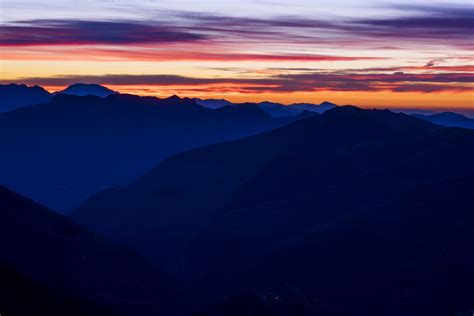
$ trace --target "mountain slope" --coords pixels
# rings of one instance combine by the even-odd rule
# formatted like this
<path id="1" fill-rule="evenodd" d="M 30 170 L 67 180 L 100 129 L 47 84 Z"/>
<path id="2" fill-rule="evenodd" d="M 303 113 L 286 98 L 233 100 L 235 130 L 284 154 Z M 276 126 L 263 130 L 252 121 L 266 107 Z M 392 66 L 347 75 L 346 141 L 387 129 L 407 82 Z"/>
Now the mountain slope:
<path id="1" fill-rule="evenodd" d="M 192 99 L 182 99 L 175 96 L 165 99 L 114 94 L 104 98 L 92 96 L 79 97 L 59 94 L 55 96 L 51 103 L 21 109 L 8 113 L 0 114 L 0 144 L 2 151 L 0 158 L 0 182 L 58 211 L 66 211 L 76 207 L 90 195 L 105 188 L 127 183 L 151 168 L 168 155 L 192 148 L 228 140 L 232 140 L 282 126 L 295 118 L 274 119 L 258 108 L 242 108 L 226 107 L 215 110 L 208 109 L 198 106 Z"/>
<path id="2" fill-rule="evenodd" d="M 19 274 L 18 279 L 27 278 L 25 287 L 34 290 L 35 283 L 51 292 L 51 300 L 55 299 L 53 293 L 62 293 L 58 297 L 78 297 L 85 301 L 126 313 L 132 311 L 136 314 L 149 315 L 160 310 L 165 311 L 172 306 L 172 293 L 167 280 L 141 257 L 128 249 L 114 244 L 85 230 L 67 219 L 5 188 L 0 186 L 0 261 L 4 265 L 11 267 Z M 12 309 L 21 308 L 10 301 Z M 46 306 L 54 308 L 54 301 L 49 304 L 45 302 Z"/>
<path id="3" fill-rule="evenodd" d="M 275 296 L 296 295 L 322 315 L 343 315 L 349 310 L 361 315 L 402 315 L 418 315 L 425 309 L 436 315 L 467 311 L 472 307 L 474 257 L 467 246 L 474 241 L 468 232 L 474 221 L 472 210 L 473 197 L 467 192 L 474 180 L 474 133 L 468 130 L 445 128 L 406 115 L 383 111 L 341 107 L 318 116 L 302 120 L 276 130 L 239 140 L 193 150 L 171 157 L 131 185 L 102 192 L 94 196 L 72 215 L 76 220 L 113 238 L 131 244 L 155 262 L 159 253 L 168 253 L 167 260 L 160 263 L 163 268 L 188 282 L 192 292 L 202 295 L 198 300 L 202 302 L 240 292 L 271 293 Z M 429 282 L 429 273 L 436 274 L 435 283 Z M 197 290 L 194 284 L 207 285 Z"/>
<path id="4" fill-rule="evenodd" d="M 29 87 L 25 85 L 12 84 L 2 85 L 0 83 L 0 112 L 7 112 L 17 108 L 32 105 L 48 102 L 51 100 L 52 96 L 49 92 L 38 86 Z"/>
<path id="5" fill-rule="evenodd" d="M 57 292 L 48 289 L 33 281 L 9 267 L 0 263 L 0 278 L 2 281 L 0 285 L 0 310 L 4 313 L 14 316 L 28 315 L 53 316 L 58 316 L 69 315 L 74 316 L 99 315 L 119 315 L 110 309 L 101 308 L 86 301 L 75 297 L 69 297 Z"/>

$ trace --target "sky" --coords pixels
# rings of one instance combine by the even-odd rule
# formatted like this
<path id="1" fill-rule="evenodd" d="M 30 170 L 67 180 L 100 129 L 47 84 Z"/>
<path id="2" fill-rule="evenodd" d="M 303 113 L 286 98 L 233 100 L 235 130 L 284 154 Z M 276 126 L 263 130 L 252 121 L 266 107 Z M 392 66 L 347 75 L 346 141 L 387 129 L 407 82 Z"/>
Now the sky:
<path id="1" fill-rule="evenodd" d="M 22 83 L 42 86 L 53 92 L 77 82 L 102 84 L 120 92 L 163 97 L 173 95 L 207 98 L 223 98 L 237 102 L 268 100 L 288 104 L 296 102 L 318 103 L 326 100 L 340 104 L 352 104 L 369 107 L 474 109 L 474 5 L 472 0 L 434 1 L 417 0 L 403 1 L 370 0 L 366 1 L 334 0 L 330 1 L 304 0 L 283 1 L 279 0 L 200 1 L 182 0 L 169 1 L 81 0 L 0 0 L 0 83 Z"/>

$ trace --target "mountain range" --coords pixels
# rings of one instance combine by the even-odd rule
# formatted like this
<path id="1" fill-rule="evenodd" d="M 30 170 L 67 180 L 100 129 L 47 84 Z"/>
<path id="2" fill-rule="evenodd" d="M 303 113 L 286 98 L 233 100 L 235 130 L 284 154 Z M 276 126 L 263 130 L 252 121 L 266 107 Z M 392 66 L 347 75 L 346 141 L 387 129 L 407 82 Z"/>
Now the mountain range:
<path id="1" fill-rule="evenodd" d="M 64 212 L 77 206 L 90 195 L 104 188 L 127 183 L 148 170 L 170 154 L 205 145 L 235 139 L 279 127 L 300 118 L 296 117 L 273 118 L 257 107 L 225 107 L 214 110 L 198 106 L 193 100 L 174 96 L 164 99 L 118 94 L 112 94 L 105 97 L 56 94 L 50 102 L 17 109 L 0 115 L 0 144 L 2 151 L 0 158 L 0 182 L 21 193 L 53 209 Z"/>
<path id="2" fill-rule="evenodd" d="M 273 117 L 282 117 L 295 116 L 302 113 L 302 112 L 307 111 L 321 114 L 327 110 L 331 109 L 337 106 L 336 104 L 325 101 L 320 104 L 300 103 L 295 103 L 290 105 L 286 105 L 279 103 L 270 102 L 250 103 L 233 103 L 229 101 L 222 99 L 204 99 L 194 98 L 195 102 L 199 105 L 209 108 L 215 109 L 220 108 L 226 106 L 256 106 L 261 108 L 267 113 Z"/>
<path id="3" fill-rule="evenodd" d="M 93 196 L 71 215 L 75 221 L 114 240 L 136 249 L 149 260 L 184 283 L 198 306 L 222 300 L 217 311 L 230 310 L 233 303 L 227 299 L 239 293 L 250 293 L 263 302 L 279 300 L 291 304 L 298 301 L 304 315 L 346 315 L 348 311 L 356 315 L 448 315 L 472 310 L 474 289 L 474 255 L 469 249 L 473 241 L 471 230 L 474 220 L 472 209 L 474 200 L 469 191 L 474 182 L 474 131 L 456 128 L 445 128 L 405 114 L 398 114 L 385 110 L 363 110 L 353 107 L 338 107 L 317 116 L 300 120 L 275 130 L 237 140 L 192 150 L 172 156 L 137 180 L 126 186 L 109 189 Z M 250 304 L 249 314 L 255 304 Z"/>
<path id="4" fill-rule="evenodd" d="M 367 110 L 324 102 L 320 104 L 234 103 L 224 100 L 171 97 L 164 99 L 121 94 L 99 85 L 77 84 L 52 94 L 41 88 L 15 84 L 0 86 L 0 99 L 5 112 L 0 114 L 0 183 L 10 188 L 0 186 L 0 313 L 11 315 L 147 315 L 214 316 L 220 315 L 299 316 L 340 316 L 349 314 L 371 316 L 470 315 L 474 307 L 474 253 L 470 251 L 473 241 L 474 136 L 472 119 L 456 113 L 396 113 L 386 110 Z M 66 215 L 55 213 L 74 210 Z"/>
<path id="5" fill-rule="evenodd" d="M 49 207 L 62 212 L 70 211 L 92 194 L 102 189 L 128 183 L 154 166 L 162 159 L 180 151 L 229 140 L 236 139 L 276 128 L 297 120 L 325 112 L 336 107 L 334 103 L 284 105 L 270 102 L 234 104 L 225 100 L 208 100 L 180 98 L 176 96 L 164 99 L 119 94 L 100 85 L 88 84 L 75 84 L 52 95 L 42 88 L 11 84 L 0 86 L 0 95 L 4 109 L 19 108 L 0 114 L 0 144 L 2 151 L 0 158 L 0 182 L 23 194 L 32 198 Z M 472 119 L 453 113 L 441 113 L 432 115 L 413 114 L 417 117 L 442 125 L 473 128 Z"/>
<path id="6" fill-rule="evenodd" d="M 163 99 L 120 94 L 103 86 L 92 84 L 74 84 L 61 91 L 51 94 L 42 88 L 11 84 L 0 86 L 0 95 L 3 109 L 17 109 L 0 114 L 0 144 L 2 151 L 0 158 L 0 182 L 60 212 L 70 211 L 92 194 L 105 188 L 126 184 L 156 165 L 160 160 L 180 151 L 229 140 L 233 140 L 273 129 L 303 118 L 320 114 L 337 106 L 333 103 L 284 105 L 270 102 L 234 104 L 225 100 L 208 100 L 173 97 Z M 472 119 L 453 113 L 441 113 L 433 115 L 414 115 L 420 118 L 442 125 L 473 128 Z"/>

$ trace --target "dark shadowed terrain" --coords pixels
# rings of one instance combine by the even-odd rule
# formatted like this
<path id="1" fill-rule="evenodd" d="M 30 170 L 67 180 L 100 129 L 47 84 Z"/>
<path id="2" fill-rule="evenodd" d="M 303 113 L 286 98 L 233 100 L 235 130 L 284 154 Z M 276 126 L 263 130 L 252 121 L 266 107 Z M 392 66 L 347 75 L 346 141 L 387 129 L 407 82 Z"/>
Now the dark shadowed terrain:
<path id="1" fill-rule="evenodd" d="M 0 114 L 0 182 L 10 188 L 0 187 L 0 309 L 1 315 L 151 315 L 208 316 L 235 315 L 278 316 L 401 315 L 470 316 L 474 307 L 474 261 L 472 228 L 474 224 L 474 133 L 471 119 L 455 113 L 397 114 L 387 110 L 364 110 L 351 106 L 339 107 L 331 103 L 285 105 L 269 102 L 233 104 L 225 100 L 208 100 L 173 97 L 162 99 L 119 94 L 100 85 L 77 84 L 52 95 L 41 88 L 18 85 L 0 85 L 0 95 L 5 113 Z M 68 217 L 55 213 L 78 208 Z"/>
<path id="2" fill-rule="evenodd" d="M 319 116 L 302 120 L 276 130 L 240 140 L 197 149 L 171 157 L 130 185 L 105 191 L 94 196 L 72 215 L 75 220 L 122 243 L 132 246 L 160 267 L 185 283 L 198 305 L 219 300 L 224 302 L 208 312 L 209 316 L 236 302 L 226 299 L 242 292 L 257 296 L 257 301 L 245 299 L 243 304 L 262 304 L 270 310 L 275 306 L 267 300 L 279 300 L 291 305 L 297 302 L 303 313 L 318 315 L 345 315 L 349 310 L 358 315 L 451 315 L 469 310 L 474 304 L 474 278 L 471 228 L 474 223 L 473 198 L 469 192 L 474 180 L 474 133 L 470 130 L 443 127 L 403 114 L 395 114 L 389 111 L 363 110 L 353 107 L 340 107 Z"/>
<path id="3" fill-rule="evenodd" d="M 148 315 L 162 311 L 173 315 L 177 313 L 178 297 L 171 280 L 160 273 L 144 259 L 133 251 L 117 245 L 73 223 L 68 219 L 25 198 L 3 187 L 0 187 L 0 274 L 4 276 L 0 285 L 1 292 L 0 307 L 2 314 L 11 311 L 10 315 L 27 315 L 26 311 L 32 311 L 38 315 L 56 315 L 77 313 L 77 315 L 99 315 L 101 310 L 110 311 L 105 314 L 121 314 Z"/>

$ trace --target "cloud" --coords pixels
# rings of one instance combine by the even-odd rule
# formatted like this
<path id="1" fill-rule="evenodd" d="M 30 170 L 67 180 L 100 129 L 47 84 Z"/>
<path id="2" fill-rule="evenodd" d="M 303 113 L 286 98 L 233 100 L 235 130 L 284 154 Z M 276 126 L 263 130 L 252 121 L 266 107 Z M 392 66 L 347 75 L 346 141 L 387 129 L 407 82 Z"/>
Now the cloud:
<path id="1" fill-rule="evenodd" d="M 438 5 L 436 6 L 396 6 L 403 14 L 395 17 L 387 17 L 383 19 L 372 18 L 368 19 L 346 18 L 337 19 L 288 17 L 278 17 L 262 19 L 219 16 L 208 14 L 182 14 L 181 17 L 185 18 L 197 30 L 212 32 L 217 36 L 224 38 L 245 37 L 249 40 L 258 40 L 272 42 L 285 41 L 289 43 L 302 43 L 342 45 L 352 45 L 356 47 L 378 44 L 380 49 L 393 49 L 395 43 L 399 49 L 401 43 L 407 43 L 413 45 L 431 45 L 436 44 L 472 47 L 474 20 L 474 10 L 471 6 L 457 7 Z"/>
<path id="2" fill-rule="evenodd" d="M 246 53 L 231 51 L 206 51 L 207 47 L 197 50 L 183 49 L 179 50 L 174 48 L 159 49 L 147 47 L 136 47 L 132 48 L 128 47 L 101 48 L 87 46 L 83 47 L 72 47 L 64 48 L 38 47 L 33 51 L 20 54 L 15 50 L 10 52 L 5 50 L 2 55 L 3 59 L 8 60 L 86 60 L 109 61 L 122 61 L 126 60 L 139 61 L 212 61 L 225 62 L 246 61 L 269 62 L 320 62 L 370 60 L 380 60 L 389 59 L 385 57 L 357 56 L 322 55 L 312 54 L 295 54 L 289 53 L 285 54 L 273 53 Z"/>
<path id="3" fill-rule="evenodd" d="M 78 82 L 123 86 L 172 86 L 179 90 L 195 89 L 224 92 L 230 90 L 243 93 L 284 92 L 341 91 L 382 91 L 405 92 L 420 92 L 427 93 L 451 91 L 455 92 L 464 91 L 473 91 L 474 74 L 470 73 L 411 74 L 406 73 L 384 74 L 375 74 L 353 73 L 344 74 L 334 73 L 304 73 L 302 74 L 280 74 L 262 78 L 204 78 L 170 75 L 108 75 L 86 76 L 60 76 L 45 78 L 24 78 L 19 81 L 26 83 L 49 86 L 63 86 Z"/>
<path id="4" fill-rule="evenodd" d="M 0 27 L 0 46 L 49 45 L 83 45 L 88 44 L 123 45 L 203 42 L 207 44 L 222 45 L 227 43 L 238 44 L 244 47 L 255 45 L 260 46 L 266 44 L 306 44 L 335 47 L 376 47 L 380 50 L 386 49 L 401 48 L 405 45 L 449 45 L 468 49 L 473 47 L 474 11 L 473 6 L 457 7 L 438 6 L 394 6 L 403 13 L 399 16 L 381 19 L 373 18 L 362 19 L 354 18 L 329 19 L 325 17 L 314 18 L 288 17 L 253 18 L 181 12 L 168 12 L 159 19 L 142 21 L 110 20 L 98 21 L 76 20 L 41 20 L 19 21 L 5 24 Z"/>
<path id="5" fill-rule="evenodd" d="M 144 23 L 125 21 L 96 21 L 74 20 L 33 20 L 29 21 L 23 21 L 0 26 L 0 46 L 63 45 L 118 44 L 161 43 L 192 42 L 201 41 L 206 39 L 205 34 L 199 34 L 177 28 L 164 25 L 157 23 Z"/>

